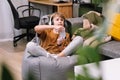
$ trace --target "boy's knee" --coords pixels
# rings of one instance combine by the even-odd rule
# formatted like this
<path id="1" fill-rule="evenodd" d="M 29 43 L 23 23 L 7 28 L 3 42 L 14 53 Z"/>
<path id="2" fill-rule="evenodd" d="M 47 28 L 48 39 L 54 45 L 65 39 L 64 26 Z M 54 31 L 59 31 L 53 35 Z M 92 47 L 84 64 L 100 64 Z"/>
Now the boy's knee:
<path id="1" fill-rule="evenodd" d="M 91 42 L 92 41 L 86 40 L 85 40 L 83 44 L 83 46 L 89 46 Z"/>
<path id="2" fill-rule="evenodd" d="M 33 42 L 28 42 L 26 46 L 26 47 L 28 51 L 31 50 L 36 46 L 37 46 L 37 44 Z"/>
<path id="3" fill-rule="evenodd" d="M 75 39 L 80 42 L 83 42 L 83 38 L 80 36 L 76 36 Z"/>
<path id="4" fill-rule="evenodd" d="M 32 42 L 28 42 L 26 46 L 27 47 L 31 47 L 36 45 L 36 43 Z"/>

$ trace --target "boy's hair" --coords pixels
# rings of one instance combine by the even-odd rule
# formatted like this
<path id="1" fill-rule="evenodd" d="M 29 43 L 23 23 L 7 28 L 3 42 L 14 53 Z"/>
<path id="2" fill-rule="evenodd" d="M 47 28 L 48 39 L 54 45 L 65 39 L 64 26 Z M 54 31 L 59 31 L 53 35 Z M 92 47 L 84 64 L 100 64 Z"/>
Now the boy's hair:
<path id="1" fill-rule="evenodd" d="M 53 18 L 57 16 L 60 17 L 65 20 L 65 18 L 62 13 L 54 12 L 56 13 L 53 13 L 50 17 L 50 25 L 51 25 L 55 24 L 53 22 Z"/>
<path id="2" fill-rule="evenodd" d="M 100 13 L 99 14 L 101 15 L 96 14 L 99 13 L 94 11 L 90 11 L 88 12 L 81 17 L 84 19 L 88 19 L 90 23 L 92 23 L 96 25 L 98 25 L 102 24 L 104 20 L 104 16 Z"/>

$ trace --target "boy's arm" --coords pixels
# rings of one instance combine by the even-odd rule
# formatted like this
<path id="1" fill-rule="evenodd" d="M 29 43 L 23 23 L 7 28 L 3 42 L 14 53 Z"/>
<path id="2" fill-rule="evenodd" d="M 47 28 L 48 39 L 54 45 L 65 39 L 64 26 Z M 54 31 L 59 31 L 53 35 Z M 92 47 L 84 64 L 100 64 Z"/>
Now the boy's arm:
<path id="1" fill-rule="evenodd" d="M 37 25 L 37 27 L 36 25 L 34 29 L 37 33 L 41 33 L 41 31 L 48 29 L 53 29 L 57 31 L 58 32 L 64 29 L 64 27 L 62 26 L 50 25 Z"/>
<path id="2" fill-rule="evenodd" d="M 82 28 L 79 28 L 73 33 L 72 38 L 72 39 L 77 35 L 81 36 L 80 35 L 80 32 L 86 29 Z"/>

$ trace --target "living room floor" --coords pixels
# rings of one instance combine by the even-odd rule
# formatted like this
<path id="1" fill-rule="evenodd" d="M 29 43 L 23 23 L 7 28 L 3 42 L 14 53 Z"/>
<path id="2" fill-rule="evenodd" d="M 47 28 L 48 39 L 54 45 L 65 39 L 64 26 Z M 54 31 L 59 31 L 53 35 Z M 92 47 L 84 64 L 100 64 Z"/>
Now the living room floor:
<path id="1" fill-rule="evenodd" d="M 21 73 L 22 60 L 25 48 L 27 41 L 24 39 L 19 41 L 18 40 L 17 47 L 15 47 L 13 46 L 13 42 L 12 41 L 0 42 L 0 65 L 2 61 L 3 62 L 7 65 L 7 67 L 10 71 L 12 75 L 14 78 L 14 80 L 22 80 Z M 1 68 L 1 64 L 0 66 Z"/>

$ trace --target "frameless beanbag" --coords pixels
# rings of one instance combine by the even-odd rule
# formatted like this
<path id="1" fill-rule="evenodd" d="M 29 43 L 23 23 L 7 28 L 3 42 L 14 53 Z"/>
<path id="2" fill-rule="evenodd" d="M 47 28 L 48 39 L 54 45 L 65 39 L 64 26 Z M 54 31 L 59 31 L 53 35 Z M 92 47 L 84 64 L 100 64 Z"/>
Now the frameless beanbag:
<path id="1" fill-rule="evenodd" d="M 32 74 L 34 76 L 35 80 L 67 80 L 69 76 L 67 76 L 68 71 L 69 72 L 72 72 L 73 70 L 73 68 L 76 63 L 77 62 L 76 57 L 75 55 L 68 57 L 60 57 L 56 58 L 50 57 L 40 56 L 36 57 L 32 56 L 27 51 L 27 50 L 26 48 L 22 64 L 22 76 L 23 80 L 29 80 L 28 77 L 29 74 Z"/>
<path id="2" fill-rule="evenodd" d="M 36 80 L 68 80 L 69 76 L 67 75 L 69 72 L 73 72 L 74 68 L 73 70 L 75 64 L 77 63 L 77 55 L 75 55 L 67 57 L 60 57 L 54 58 L 54 57 L 38 56 L 34 56 L 30 54 L 27 48 L 28 47 L 26 47 L 22 63 L 22 80 L 29 80 L 28 75 L 31 74 L 32 74 L 32 75 L 35 79 Z M 37 36 L 32 40 L 32 42 L 39 43 L 40 40 L 39 40 Z"/>

